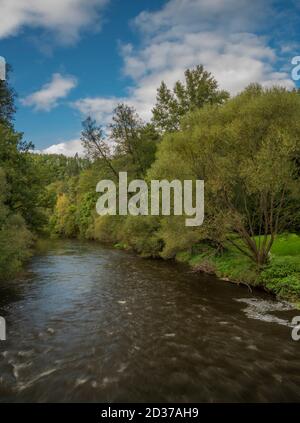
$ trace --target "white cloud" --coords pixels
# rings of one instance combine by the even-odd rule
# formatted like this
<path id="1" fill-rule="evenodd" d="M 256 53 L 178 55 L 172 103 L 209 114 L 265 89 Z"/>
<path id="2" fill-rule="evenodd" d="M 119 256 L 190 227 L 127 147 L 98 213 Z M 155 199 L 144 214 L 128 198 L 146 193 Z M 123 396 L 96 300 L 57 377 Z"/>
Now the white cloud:
<path id="1" fill-rule="evenodd" d="M 262 35 L 258 35 L 263 25 L 265 30 L 270 21 L 277 18 L 276 11 L 272 8 L 273 0 L 251 0 L 182 0 L 169 0 L 158 12 L 143 12 L 134 19 L 133 24 L 140 32 L 142 38 L 140 47 L 134 48 L 131 44 L 122 46 L 121 51 L 124 62 L 124 74 L 132 79 L 133 83 L 126 98 L 87 98 L 76 101 L 75 106 L 85 115 L 90 114 L 95 117 L 102 123 L 106 123 L 115 104 L 119 101 L 125 101 L 135 107 L 144 119 L 150 119 L 151 109 L 155 102 L 156 90 L 162 80 L 170 86 L 183 77 L 184 70 L 201 64 L 214 75 L 222 89 L 229 90 L 233 95 L 254 81 L 266 86 L 277 84 L 290 88 L 295 85 L 286 71 L 277 69 L 278 60 L 282 51 L 279 52 L 269 45 L 269 40 Z"/>
<path id="2" fill-rule="evenodd" d="M 0 39 L 17 34 L 23 27 L 30 27 L 41 28 L 52 33 L 61 43 L 66 44 L 72 43 L 78 40 L 80 31 L 85 28 L 99 29 L 101 26 L 101 12 L 103 8 L 108 2 L 108 0 L 0 0 Z"/>
<path id="3" fill-rule="evenodd" d="M 104 125 L 109 123 L 111 116 L 113 110 L 117 105 L 120 102 L 126 101 L 126 98 L 121 98 L 113 97 L 101 98 L 98 97 L 94 98 L 87 98 L 81 99 L 73 103 L 73 106 L 81 112 L 85 116 L 91 116 L 99 122 Z"/>
<path id="4" fill-rule="evenodd" d="M 34 150 L 35 153 L 40 154 L 62 154 L 69 157 L 74 157 L 76 153 L 81 157 L 85 156 L 84 155 L 84 150 L 82 145 L 80 139 L 75 139 L 69 141 L 63 142 L 56 144 L 54 144 L 44 149 L 40 150 Z"/>
<path id="5" fill-rule="evenodd" d="M 21 103 L 25 106 L 32 106 L 36 110 L 40 110 L 49 111 L 58 105 L 58 100 L 66 97 L 73 88 L 77 85 L 77 81 L 75 77 L 71 76 L 63 76 L 58 73 L 53 74 L 50 82 L 43 85 L 41 89 L 29 95 L 23 99 L 21 99 Z"/>
<path id="6" fill-rule="evenodd" d="M 177 38 L 186 33 L 208 31 L 223 30 L 228 33 L 237 32 L 252 31 L 256 29 L 261 23 L 265 23 L 266 15 L 269 19 L 274 17 L 274 13 L 272 7 L 273 0 L 253 0 L 250 2 L 247 0 L 169 0 L 161 9 L 155 12 L 149 12 L 145 11 L 139 14 L 134 20 L 134 25 L 142 32 L 151 38 L 164 39 Z"/>

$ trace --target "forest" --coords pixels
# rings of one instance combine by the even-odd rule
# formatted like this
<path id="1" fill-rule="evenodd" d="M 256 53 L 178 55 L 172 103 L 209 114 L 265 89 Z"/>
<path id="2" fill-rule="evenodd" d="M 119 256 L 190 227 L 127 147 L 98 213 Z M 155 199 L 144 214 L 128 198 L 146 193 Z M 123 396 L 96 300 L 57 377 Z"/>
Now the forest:
<path id="1" fill-rule="evenodd" d="M 0 280 L 12 278 L 19 273 L 35 251 L 37 240 L 50 237 L 77 238 L 108 244 L 116 248 L 132 250 L 144 257 L 156 259 L 170 259 L 185 263 L 196 272 L 212 273 L 226 280 L 262 288 L 278 297 L 299 302 L 300 296 L 300 97 L 298 90 L 289 91 L 280 87 L 264 88 L 255 82 L 233 98 L 228 92 L 220 90 L 214 77 L 200 65 L 186 71 L 182 81 L 169 88 L 163 81 L 159 87 L 150 122 L 144 122 L 129 104 L 117 104 L 109 126 L 105 126 L 88 116 L 82 124 L 81 139 L 86 157 L 40 154 L 34 153 L 34 147 L 14 127 L 16 93 L 8 81 L 0 81 Z M 130 180 L 141 178 L 149 182 L 153 179 L 205 180 L 205 216 L 203 225 L 189 228 L 185 224 L 185 216 L 99 216 L 96 211 L 97 194 L 96 185 L 102 178 L 118 182 L 118 174 L 125 170 Z"/>

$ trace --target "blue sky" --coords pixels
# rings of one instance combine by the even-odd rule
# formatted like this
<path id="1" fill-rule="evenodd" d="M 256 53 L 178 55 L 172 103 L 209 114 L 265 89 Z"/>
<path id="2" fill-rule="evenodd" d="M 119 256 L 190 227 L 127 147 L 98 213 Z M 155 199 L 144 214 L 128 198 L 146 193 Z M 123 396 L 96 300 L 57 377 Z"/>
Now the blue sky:
<path id="1" fill-rule="evenodd" d="M 297 0 L 246 0 L 137 0 L 34 0 L 0 0 L 0 53 L 14 68 L 11 81 L 18 94 L 16 128 L 24 133 L 27 140 L 32 140 L 38 150 L 63 153 L 73 155 L 76 151 L 82 152 L 79 140 L 82 118 L 91 115 L 104 125 L 108 124 L 113 109 L 118 102 L 125 101 L 134 106 L 145 120 L 150 118 L 156 90 L 161 80 L 165 80 L 170 86 L 183 76 L 184 69 L 201 63 L 214 74 L 220 85 L 234 94 L 240 91 L 251 82 L 259 82 L 266 86 L 277 84 L 291 88 L 296 84 L 291 78 L 291 59 L 300 54 L 299 38 L 300 28 L 299 22 L 300 8 Z"/>

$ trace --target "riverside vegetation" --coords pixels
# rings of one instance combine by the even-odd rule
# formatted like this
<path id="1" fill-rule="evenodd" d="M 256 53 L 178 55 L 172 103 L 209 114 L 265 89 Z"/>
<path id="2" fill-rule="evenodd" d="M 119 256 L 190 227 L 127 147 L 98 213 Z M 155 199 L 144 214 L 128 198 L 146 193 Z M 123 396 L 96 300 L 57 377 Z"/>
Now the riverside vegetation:
<path id="1" fill-rule="evenodd" d="M 157 92 L 157 99 L 150 122 L 143 122 L 133 108 L 122 103 L 116 107 L 109 128 L 103 129 L 90 116 L 84 121 L 81 138 L 86 154 L 86 158 L 33 154 L 32 147 L 13 127 L 14 105 L 14 93 L 8 82 L 0 81 L 0 275 L 2 279 L 13 276 L 30 256 L 35 239 L 41 236 L 52 236 L 93 240 L 111 244 L 118 248 L 131 249 L 146 257 L 172 259 L 187 263 L 197 271 L 211 272 L 235 282 L 261 287 L 282 298 L 298 301 L 300 297 L 300 97 L 298 90 L 291 91 L 278 87 L 267 89 L 253 83 L 237 96 L 230 98 L 227 92 L 219 90 L 217 82 L 201 65 L 185 72 L 185 82 L 177 82 L 172 90 L 162 83 Z M 128 179 L 205 180 L 205 223 L 199 227 L 185 227 L 185 216 L 98 216 L 95 207 L 98 196 L 95 189 L 100 179 L 110 179 L 118 183 L 118 173 L 127 170 Z"/>

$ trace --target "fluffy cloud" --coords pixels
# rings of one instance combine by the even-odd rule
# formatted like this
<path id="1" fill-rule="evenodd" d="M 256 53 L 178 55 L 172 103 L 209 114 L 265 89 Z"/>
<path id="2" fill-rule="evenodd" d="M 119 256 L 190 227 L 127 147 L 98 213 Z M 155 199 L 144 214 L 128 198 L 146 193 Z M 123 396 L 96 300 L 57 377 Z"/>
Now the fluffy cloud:
<path id="1" fill-rule="evenodd" d="M 21 0 L 1 0 L 0 5 L 1 10 L 0 17 L 0 39 L 17 34 L 23 27 L 35 27 L 50 31 L 55 35 L 61 43 L 68 44 L 77 41 L 80 31 L 84 28 L 91 27 L 98 30 L 101 26 L 101 11 L 108 2 L 108 0 Z"/>
<path id="2" fill-rule="evenodd" d="M 149 119 L 156 95 L 156 90 L 162 79 L 171 87 L 177 79 L 182 79 L 185 69 L 201 64 L 215 76 L 221 88 L 226 89 L 235 94 L 252 82 L 258 82 L 266 86 L 277 84 L 290 88 L 294 85 L 286 71 L 277 69 L 281 52 L 270 46 L 269 40 L 260 34 L 262 26 L 266 29 L 270 21 L 279 19 L 273 6 L 274 0 L 254 0 L 250 2 L 246 0 L 169 0 L 158 12 L 143 12 L 136 17 L 132 24 L 141 33 L 141 44 L 137 49 L 130 45 L 124 45 L 121 50 L 124 63 L 123 73 L 132 79 L 133 83 L 126 98 L 87 98 L 79 100 L 75 105 L 83 114 L 90 114 L 96 117 L 99 122 L 105 123 L 110 117 L 112 109 L 118 101 L 125 101 L 135 107 L 144 119 Z"/>
<path id="3" fill-rule="evenodd" d="M 73 103 L 73 107 L 77 109 L 85 116 L 91 116 L 104 125 L 109 123 L 113 109 L 116 107 L 119 102 L 127 101 L 127 98 L 119 98 L 115 97 L 101 98 L 98 97 L 94 98 L 87 98 L 81 99 Z"/>
<path id="4" fill-rule="evenodd" d="M 63 76 L 58 73 L 54 73 L 52 77 L 51 81 L 43 86 L 41 89 L 33 93 L 21 100 L 21 103 L 26 106 L 32 106 L 36 110 L 40 110 L 49 111 L 58 105 L 58 99 L 64 98 L 68 95 L 71 90 L 77 85 L 77 80 L 72 76 Z"/>
<path id="5" fill-rule="evenodd" d="M 252 0 L 250 3 L 249 0 L 169 0 L 158 12 L 149 12 L 145 11 L 139 14 L 134 20 L 134 25 L 143 33 L 149 35 L 150 38 L 163 39 L 177 38 L 184 34 L 192 32 L 223 30 L 227 33 L 249 31 L 254 31 L 261 23 L 265 24 L 265 17 L 274 18 L 274 12 L 272 6 L 273 0 Z"/>
<path id="6" fill-rule="evenodd" d="M 69 157 L 74 157 L 76 153 L 83 158 L 84 154 L 84 150 L 81 143 L 80 139 L 75 139 L 69 141 L 58 143 L 59 144 L 54 144 L 49 147 L 42 150 L 34 150 L 35 153 L 40 154 L 62 154 Z"/>

